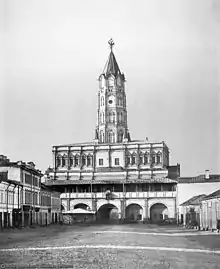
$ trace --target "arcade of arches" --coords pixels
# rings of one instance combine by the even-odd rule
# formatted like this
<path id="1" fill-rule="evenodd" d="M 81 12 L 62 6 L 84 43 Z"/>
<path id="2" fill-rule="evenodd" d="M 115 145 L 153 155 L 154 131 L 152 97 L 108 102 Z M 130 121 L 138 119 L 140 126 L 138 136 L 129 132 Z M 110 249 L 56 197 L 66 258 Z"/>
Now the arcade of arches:
<path id="1" fill-rule="evenodd" d="M 109 203 L 103 205 L 98 209 L 97 214 L 97 219 L 100 220 L 110 220 L 119 219 L 120 217 L 120 210 L 114 205 Z M 150 207 L 150 215 L 149 215 L 151 223 L 157 223 L 167 219 L 168 217 L 168 208 L 162 203 L 156 203 Z M 129 220 L 140 221 L 144 219 L 144 210 L 139 204 L 133 203 L 129 205 L 128 205 L 125 210 L 125 218 Z M 74 206 L 74 209 L 81 208 L 81 209 L 90 210 L 89 206 L 83 203 L 79 203 Z"/>

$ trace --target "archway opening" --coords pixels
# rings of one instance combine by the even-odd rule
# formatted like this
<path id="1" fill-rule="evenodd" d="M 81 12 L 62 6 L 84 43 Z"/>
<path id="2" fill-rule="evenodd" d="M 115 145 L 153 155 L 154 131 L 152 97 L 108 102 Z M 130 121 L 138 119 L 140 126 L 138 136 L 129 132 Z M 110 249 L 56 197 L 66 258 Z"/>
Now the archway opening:
<path id="1" fill-rule="evenodd" d="M 164 204 L 160 203 L 157 203 L 152 206 L 151 205 L 150 212 L 150 218 L 151 222 L 156 223 L 162 222 L 168 218 L 168 209 Z"/>
<path id="2" fill-rule="evenodd" d="M 102 220 L 114 220 L 119 218 L 118 209 L 115 205 L 109 204 L 104 204 L 106 205 L 102 205 L 99 209 L 97 213 L 97 219 Z"/>
<path id="3" fill-rule="evenodd" d="M 74 207 L 74 209 L 80 208 L 81 209 L 88 210 L 89 209 L 88 205 L 83 203 L 78 203 L 80 204 L 76 204 Z"/>
<path id="4" fill-rule="evenodd" d="M 139 221 L 137 220 L 142 220 L 143 212 L 143 208 L 138 204 L 131 204 L 127 206 L 126 209 L 125 215 L 126 219 L 130 220 Z"/>

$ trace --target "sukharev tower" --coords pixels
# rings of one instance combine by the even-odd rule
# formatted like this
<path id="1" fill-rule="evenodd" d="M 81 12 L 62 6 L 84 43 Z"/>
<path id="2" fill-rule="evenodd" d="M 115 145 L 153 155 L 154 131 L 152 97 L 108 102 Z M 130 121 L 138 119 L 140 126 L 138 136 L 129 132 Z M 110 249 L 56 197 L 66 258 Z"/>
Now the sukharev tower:
<path id="1" fill-rule="evenodd" d="M 169 150 L 164 141 L 155 143 L 147 140 L 132 140 L 128 128 L 128 118 L 126 101 L 125 78 L 119 67 L 113 52 L 113 47 L 114 43 L 112 39 L 109 41 L 110 49 L 110 53 L 106 64 L 103 71 L 99 77 L 99 82 L 97 116 L 97 124 L 95 130 L 95 136 L 92 142 L 68 144 L 53 146 L 53 168 L 48 169 L 48 176 L 47 185 L 51 185 L 62 190 L 62 212 L 70 211 L 76 208 L 80 208 L 95 211 L 97 220 L 110 220 L 115 219 L 119 220 L 144 221 L 159 222 L 168 219 L 175 219 L 176 215 L 176 193 L 177 179 L 180 175 L 180 165 L 169 166 Z"/>

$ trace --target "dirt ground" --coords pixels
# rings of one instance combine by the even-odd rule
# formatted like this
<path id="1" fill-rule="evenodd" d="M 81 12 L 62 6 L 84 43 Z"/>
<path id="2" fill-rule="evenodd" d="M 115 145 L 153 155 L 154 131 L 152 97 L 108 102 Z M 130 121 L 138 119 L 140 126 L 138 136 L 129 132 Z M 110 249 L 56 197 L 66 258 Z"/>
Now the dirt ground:
<path id="1" fill-rule="evenodd" d="M 181 268 L 205 268 L 209 269 L 220 268 L 220 237 L 218 233 L 202 232 L 169 226 L 143 225 L 131 224 L 129 225 L 101 225 L 67 226 L 55 225 L 47 227 L 27 228 L 20 230 L 7 230 L 0 233 L 0 268 L 103 268 L 144 268 L 172 268 L 176 269 Z"/>

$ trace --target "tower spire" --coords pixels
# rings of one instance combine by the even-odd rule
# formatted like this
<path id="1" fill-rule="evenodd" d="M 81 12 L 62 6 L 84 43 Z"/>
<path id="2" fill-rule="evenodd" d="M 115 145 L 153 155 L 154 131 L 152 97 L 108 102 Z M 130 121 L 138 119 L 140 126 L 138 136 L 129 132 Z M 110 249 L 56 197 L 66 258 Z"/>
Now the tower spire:
<path id="1" fill-rule="evenodd" d="M 107 62 L 102 73 L 99 77 L 98 107 L 97 116 L 97 123 L 95 137 L 95 141 L 98 141 L 100 143 L 120 143 L 124 142 L 129 141 L 129 136 L 128 132 L 127 119 L 126 96 L 125 91 L 125 79 L 124 75 L 120 70 L 118 64 L 114 55 L 113 51 L 114 42 L 112 38 L 108 42 L 111 51 Z"/>
<path id="2" fill-rule="evenodd" d="M 113 49 L 113 47 L 115 44 L 112 38 L 108 41 L 109 47 L 110 45 L 111 53 Z"/>

